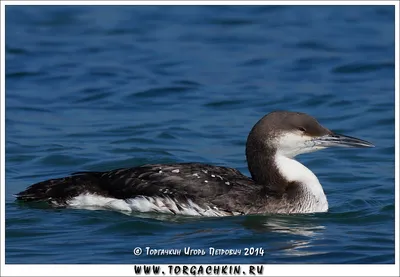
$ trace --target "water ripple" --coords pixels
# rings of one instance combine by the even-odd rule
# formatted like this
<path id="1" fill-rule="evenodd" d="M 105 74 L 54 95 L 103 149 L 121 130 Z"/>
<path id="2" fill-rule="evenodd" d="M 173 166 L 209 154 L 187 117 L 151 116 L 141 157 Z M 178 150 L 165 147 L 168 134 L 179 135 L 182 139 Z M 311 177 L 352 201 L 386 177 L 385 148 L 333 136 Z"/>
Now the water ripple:
<path id="1" fill-rule="evenodd" d="M 13 263 L 201 263 L 331 263 L 394 263 L 394 174 L 395 170 L 394 69 L 394 8 L 386 6 L 127 6 L 122 8 L 117 6 L 11 6 L 6 9 L 6 119 L 6 202 L 6 263 Z M 199 218 L 154 214 L 126 214 L 104 210 L 51 209 L 46 205 L 28 205 L 16 202 L 13 195 L 33 183 L 83 170 L 99 171 L 151 163 L 196 161 L 234 167 L 249 175 L 245 158 L 245 142 L 251 127 L 267 112 L 285 109 L 310 113 L 331 130 L 371 141 L 377 146 L 367 151 L 352 149 L 335 149 L 299 156 L 299 160 L 315 172 L 323 186 L 330 205 L 329 212 L 325 214 L 244 216 L 221 218 Z M 133 257 L 132 250 L 136 246 L 160 248 L 228 248 L 263 247 L 266 255 L 257 257 L 202 256 L 152 257 Z"/>

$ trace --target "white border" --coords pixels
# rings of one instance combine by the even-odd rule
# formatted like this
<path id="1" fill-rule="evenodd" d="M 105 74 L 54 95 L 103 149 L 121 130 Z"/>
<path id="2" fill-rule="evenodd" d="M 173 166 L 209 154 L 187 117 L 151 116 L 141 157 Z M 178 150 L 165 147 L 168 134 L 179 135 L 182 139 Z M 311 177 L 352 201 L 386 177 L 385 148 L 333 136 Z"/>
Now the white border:
<path id="1" fill-rule="evenodd" d="M 400 95 L 399 97 L 400 89 L 400 70 L 399 66 L 400 60 L 399 52 L 400 44 L 399 39 L 400 25 L 399 27 L 400 21 L 400 4 L 396 0 L 395 11 L 395 262 L 397 266 L 397 276 L 400 276 L 400 268 L 399 245 L 399 207 L 399 192 L 399 168 L 400 166 L 399 161 L 400 157 L 399 142 L 400 139 L 399 134 L 399 123 L 400 125 L 399 116 L 400 111 L 399 109 Z"/>
<path id="2" fill-rule="evenodd" d="M 256 264 L 253 266 L 264 266 L 263 273 L 267 276 L 355 276 L 397 276 L 398 268 L 394 265 L 305 265 L 264 265 Z M 155 276 L 152 274 L 147 274 L 135 275 L 134 270 L 134 265 L 8 265 L 2 276 L 135 276 Z M 165 275 L 160 274 L 159 276 L 176 276 L 169 274 L 169 270 L 167 265 L 160 265 L 161 270 L 165 272 Z M 245 264 L 240 264 L 242 271 L 248 272 L 249 265 Z M 200 276 L 223 276 L 221 275 L 214 275 L 197 275 Z M 194 265 L 190 264 L 189 267 L 194 266 L 198 267 L 201 265 Z M 176 264 L 175 266 L 184 266 L 181 264 Z M 205 264 L 202 266 L 207 266 L 211 264 Z M 184 276 L 186 275 L 180 274 L 178 276 Z M 236 276 L 244 276 L 242 275 L 233 275 Z"/>
<path id="3" fill-rule="evenodd" d="M 1 130 L 1 151 L 1 157 L 0 164 L 1 168 L 0 175 L 1 179 L 0 183 L 1 197 L 1 207 L 0 211 L 1 215 L 1 225 L 0 223 L 1 231 L 1 249 L 0 266 L 1 268 L 0 275 L 2 275 L 5 262 L 5 42 L 5 5 L 1 1 L 1 17 L 0 15 L 1 23 L 1 36 L 0 40 L 1 46 L 1 57 L 0 55 L 1 68 L 0 72 L 1 76 L 1 89 L 0 93 L 1 97 L 1 113 L 0 117 L 1 123 L 0 122 Z"/>
<path id="4" fill-rule="evenodd" d="M 399 228 L 398 224 L 399 214 L 399 112 L 399 46 L 399 1 L 300 1 L 212 1 L 115 1 L 102 1 L 94 4 L 99 5 L 172 5 L 257 5 L 263 4 L 274 5 L 395 5 L 395 119 L 395 138 L 396 142 L 395 153 L 395 221 L 395 258 L 396 264 L 392 265 L 265 265 L 264 274 L 276 276 L 287 276 L 291 275 L 302 276 L 321 276 L 322 271 L 325 276 L 399 276 Z M 1 208 L 1 276 L 69 276 L 73 275 L 88 276 L 134 276 L 133 265 L 9 265 L 5 264 L 5 196 L 5 43 L 5 5 L 91 5 L 95 3 L 87 1 L 1 1 L 1 124 L 1 193 L 2 197 Z M 164 276 L 169 276 L 166 265 L 161 265 L 167 274 Z M 241 265 L 244 270 L 250 265 Z"/>
<path id="5" fill-rule="evenodd" d="M 103 0 L 94 2 L 92 1 L 49 1 L 9 1 L 1 1 L 3 5 L 268 5 L 338 5 L 394 5 L 398 1 L 393 0 L 389 1 L 384 0 L 380 1 L 365 0 L 361 1 L 328 1 L 330 0 L 324 1 L 319 0 L 311 1 L 287 1 L 283 0 L 277 1 L 271 0 L 261 1 L 263 0 L 233 1 L 228 0 L 222 1 L 185 1 L 187 0 L 155 1 L 151 0 L 145 1 L 117 1 Z"/>

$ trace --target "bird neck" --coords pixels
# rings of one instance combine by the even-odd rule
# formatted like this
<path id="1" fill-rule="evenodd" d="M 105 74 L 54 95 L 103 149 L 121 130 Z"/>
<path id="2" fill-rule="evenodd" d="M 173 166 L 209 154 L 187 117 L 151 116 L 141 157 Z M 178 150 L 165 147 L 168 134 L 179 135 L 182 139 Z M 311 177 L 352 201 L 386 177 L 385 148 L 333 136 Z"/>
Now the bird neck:
<path id="1" fill-rule="evenodd" d="M 304 191 L 305 194 L 311 194 L 316 199 L 327 201 L 322 187 L 318 179 L 312 171 L 299 162 L 292 158 L 287 157 L 282 153 L 264 143 L 253 140 L 249 140 L 246 146 L 246 153 L 248 164 L 248 168 L 255 183 L 264 187 L 269 193 L 281 195 L 294 184 L 301 187 L 301 191 Z"/>
<path id="2" fill-rule="evenodd" d="M 282 155 L 279 152 L 274 155 L 274 162 L 277 168 L 284 178 L 289 182 L 295 182 L 299 184 L 306 192 L 311 194 L 317 199 L 324 199 L 326 198 L 322 187 L 318 179 L 314 173 L 304 165 L 292 158 L 287 157 Z"/>
<path id="3" fill-rule="evenodd" d="M 251 135 L 248 139 L 246 147 L 246 156 L 249 170 L 252 177 L 256 184 L 264 187 L 272 193 L 283 193 L 286 186 L 288 182 L 284 177 L 279 170 L 275 160 L 276 153 L 276 149 L 271 148 L 266 145 L 258 140 L 254 139 Z"/>

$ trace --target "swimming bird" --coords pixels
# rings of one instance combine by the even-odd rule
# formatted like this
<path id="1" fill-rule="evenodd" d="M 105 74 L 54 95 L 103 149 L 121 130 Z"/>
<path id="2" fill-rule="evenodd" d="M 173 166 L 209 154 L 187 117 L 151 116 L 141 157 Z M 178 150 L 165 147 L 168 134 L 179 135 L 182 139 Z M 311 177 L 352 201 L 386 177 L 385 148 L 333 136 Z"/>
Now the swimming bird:
<path id="1" fill-rule="evenodd" d="M 55 207 L 96 208 L 104 208 L 130 212 L 153 212 L 199 216 L 228 216 L 252 214 L 285 213 L 312 213 L 328 211 L 328 202 L 320 182 L 313 172 L 295 159 L 297 155 L 315 151 L 330 147 L 375 147 L 371 143 L 357 138 L 337 134 L 319 124 L 316 119 L 304 113 L 284 111 L 274 111 L 261 118 L 252 128 L 247 138 L 246 147 L 246 157 L 251 178 L 244 175 L 234 168 L 224 167 L 200 163 L 150 164 L 129 168 L 121 168 L 103 172 L 77 172 L 67 177 L 48 180 L 34 184 L 16 195 L 17 200 L 31 202 L 46 202 Z"/>

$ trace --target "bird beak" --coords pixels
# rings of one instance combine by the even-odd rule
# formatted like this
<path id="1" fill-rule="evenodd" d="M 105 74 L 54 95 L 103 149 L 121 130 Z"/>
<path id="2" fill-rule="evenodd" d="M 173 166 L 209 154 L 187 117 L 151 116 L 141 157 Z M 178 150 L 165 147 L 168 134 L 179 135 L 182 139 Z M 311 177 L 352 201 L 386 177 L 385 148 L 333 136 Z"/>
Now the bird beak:
<path id="1" fill-rule="evenodd" d="M 335 134 L 333 133 L 331 134 L 325 135 L 320 137 L 316 137 L 312 139 L 316 146 L 329 147 L 351 147 L 366 148 L 375 147 L 374 145 L 364 140 L 352 137 L 339 134 Z"/>

